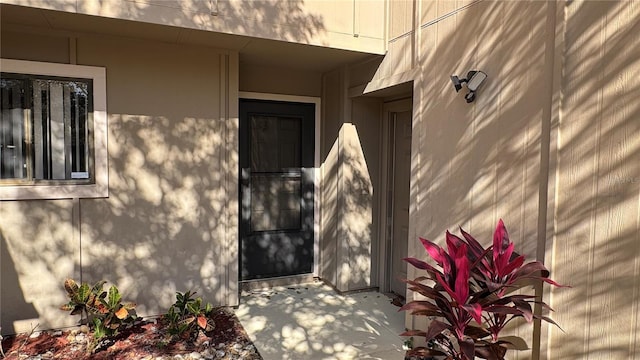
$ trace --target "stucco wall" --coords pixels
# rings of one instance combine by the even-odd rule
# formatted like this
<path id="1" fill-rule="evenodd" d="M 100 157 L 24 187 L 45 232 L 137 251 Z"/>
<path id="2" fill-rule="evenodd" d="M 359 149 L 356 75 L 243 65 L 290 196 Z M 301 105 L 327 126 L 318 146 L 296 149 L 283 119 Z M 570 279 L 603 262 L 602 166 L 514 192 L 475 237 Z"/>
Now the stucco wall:
<path id="1" fill-rule="evenodd" d="M 74 213 L 74 205 L 72 200 L 53 200 L 49 201 L 0 201 L 0 287 L 0 324 L 3 334 L 29 331 L 38 324 L 40 329 L 56 326 L 69 326 L 78 322 L 75 318 L 64 314 L 59 307 L 68 301 L 62 286 L 64 279 L 68 277 L 80 279 L 80 245 L 75 234 L 77 230 L 73 223 Z"/>
<path id="2" fill-rule="evenodd" d="M 352 99 L 347 97 L 350 80 L 351 69 L 345 67 L 325 74 L 323 85 L 324 101 L 323 108 L 322 177 L 322 235 L 320 241 L 320 275 L 341 291 L 348 291 L 377 286 L 377 269 L 375 269 L 378 243 L 377 222 L 380 191 L 379 187 L 380 166 L 381 100 L 373 98 L 360 98 Z"/>
<path id="3" fill-rule="evenodd" d="M 317 71 L 292 69 L 287 67 L 280 66 L 246 63 L 241 61 L 239 75 L 239 91 L 292 95 L 320 97 L 322 94 L 322 73 Z"/>
<path id="4" fill-rule="evenodd" d="M 238 301 L 237 282 L 237 124 L 238 57 L 236 53 L 202 47 L 193 47 L 115 37 L 82 34 L 74 42 L 74 52 L 66 56 L 79 64 L 106 67 L 107 77 L 109 180 L 109 199 L 0 202 L 0 232 L 2 240 L 2 333 L 30 330 L 29 324 L 39 323 L 40 328 L 60 327 L 78 321 L 57 308 L 66 301 L 62 285 L 66 276 L 92 283 L 104 279 L 118 286 L 126 299 L 137 302 L 140 316 L 163 313 L 175 299 L 175 291 L 195 290 L 213 304 L 236 305 Z M 2 55 L 31 60 L 52 60 L 46 46 L 40 56 L 36 44 L 49 42 L 48 37 L 30 32 L 27 44 L 16 40 L 22 33 L 2 32 Z M 70 42 L 63 37 L 58 43 Z"/>
<path id="5" fill-rule="evenodd" d="M 380 22 L 384 18 L 385 0 L 350 0 L 314 1 L 292 0 L 285 1 L 255 0 L 248 1 L 242 0 L 109 0 L 105 1 L 85 0 L 2 0 L 3 3 L 14 4 L 88 15 L 211 31 L 344 49 L 384 54 L 384 28 Z"/>

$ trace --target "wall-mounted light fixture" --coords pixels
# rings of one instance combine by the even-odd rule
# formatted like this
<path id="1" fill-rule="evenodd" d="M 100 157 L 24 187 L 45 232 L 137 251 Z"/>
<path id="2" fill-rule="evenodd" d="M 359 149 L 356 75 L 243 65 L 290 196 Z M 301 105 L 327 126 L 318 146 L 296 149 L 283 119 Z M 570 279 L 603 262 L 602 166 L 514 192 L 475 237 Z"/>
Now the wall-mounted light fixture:
<path id="1" fill-rule="evenodd" d="M 487 74 L 481 71 L 469 71 L 466 78 L 461 79 L 455 75 L 450 76 L 456 91 L 459 92 L 462 88 L 462 84 L 466 82 L 469 92 L 465 96 L 466 103 L 472 103 L 475 99 L 475 93 L 485 80 L 487 78 Z"/>

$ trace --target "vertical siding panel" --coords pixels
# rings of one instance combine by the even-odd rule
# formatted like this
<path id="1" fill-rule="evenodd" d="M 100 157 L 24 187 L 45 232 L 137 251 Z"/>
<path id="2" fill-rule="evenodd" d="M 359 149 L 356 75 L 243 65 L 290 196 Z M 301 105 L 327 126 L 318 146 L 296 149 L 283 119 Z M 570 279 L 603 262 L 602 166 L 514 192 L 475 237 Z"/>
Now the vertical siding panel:
<path id="1" fill-rule="evenodd" d="M 412 27 L 412 16 L 411 10 L 413 1 L 409 0 L 398 0 L 390 2 L 390 18 L 389 35 L 390 39 L 392 39 L 402 35 L 410 31 Z"/>
<path id="2" fill-rule="evenodd" d="M 623 51 L 618 67 L 624 69 L 624 74 L 621 78 L 618 94 L 621 98 L 624 106 L 617 114 L 626 119 L 628 123 L 632 124 L 636 127 L 629 130 L 630 138 L 634 141 L 628 149 L 635 160 L 627 162 L 634 167 L 630 171 L 636 191 L 636 213 L 635 230 L 628 235 L 629 246 L 628 253 L 633 254 L 634 262 L 634 268 L 631 280 L 633 284 L 633 291 L 631 295 L 629 342 L 629 358 L 635 359 L 640 357 L 640 160 L 640 143 L 638 113 L 637 101 L 640 91 L 638 76 L 640 72 L 640 57 L 637 50 L 640 46 L 640 38 L 638 34 L 640 24 L 637 20 L 640 16 L 640 4 L 636 2 L 628 2 L 626 9 L 626 16 L 621 19 L 615 19 L 620 22 L 618 30 L 623 32 L 624 36 L 617 38 L 618 42 L 617 46 Z M 626 64 L 630 59 L 634 62 L 630 65 Z"/>
<path id="3" fill-rule="evenodd" d="M 637 55 L 638 43 L 638 7 L 628 2 L 575 2 L 567 5 L 565 62 L 562 90 L 565 99 L 562 109 L 559 138 L 559 175 L 557 205 L 557 238 L 554 269 L 559 281 L 572 285 L 573 289 L 554 292 L 552 307 L 557 308 L 556 318 L 565 330 L 565 334 L 551 329 L 550 353 L 563 358 L 583 358 L 587 355 L 590 359 L 633 358 L 638 334 L 638 264 L 640 256 L 638 237 L 638 196 L 640 192 L 640 128 L 636 100 L 640 92 L 635 84 L 640 66 Z"/>
<path id="4" fill-rule="evenodd" d="M 602 48 L 603 58 L 604 82 L 602 86 L 603 97 L 602 136 L 602 153 L 599 177 L 602 201 L 602 206 L 599 210 L 602 219 L 599 223 L 606 224 L 603 236 L 599 239 L 596 273 L 603 277 L 597 283 L 598 291 L 607 294 L 600 303 L 598 311 L 593 316 L 605 334 L 598 334 L 603 340 L 602 347 L 616 356 L 624 356 L 629 346 L 627 335 L 635 330 L 628 316 L 638 298 L 633 298 L 633 287 L 640 279 L 634 276 L 634 255 L 638 257 L 636 241 L 638 208 L 636 200 L 640 185 L 636 178 L 640 173 L 640 157 L 637 151 L 640 147 L 640 123 L 631 116 L 633 107 L 631 105 L 635 100 L 627 101 L 626 96 L 634 91 L 629 80 L 637 77 L 637 67 L 635 75 L 627 70 L 627 62 L 634 57 L 629 47 L 640 43 L 636 32 L 628 33 L 637 18 L 629 8 L 615 6 L 603 17 L 605 24 Z"/>
<path id="5" fill-rule="evenodd" d="M 595 30 L 582 31 L 573 27 L 568 27 L 565 54 L 566 59 L 564 87 L 572 91 L 565 91 L 566 101 L 563 107 L 563 117 L 560 124 L 559 156 L 560 170 L 558 205 L 558 231 L 559 243 L 557 267 L 554 272 L 560 281 L 571 285 L 580 291 L 580 295 L 573 292 L 558 292 L 557 304 L 567 304 L 558 309 L 558 319 L 567 333 L 571 334 L 572 342 L 561 341 L 553 353 L 562 358 L 569 358 L 588 350 L 580 339 L 588 337 L 589 325 L 591 283 L 589 276 L 593 259 L 591 242 L 593 238 L 593 207 L 592 200 L 597 186 L 594 175 L 596 170 L 596 146 L 590 141 L 591 133 L 597 129 L 593 121 L 598 102 L 597 95 L 587 93 L 579 84 L 579 75 L 589 72 L 593 59 L 589 42 Z M 577 5 L 567 8 L 569 18 Z M 571 312 L 566 310 L 569 306 L 573 308 L 573 313 L 581 316 L 571 316 Z M 578 59 L 590 59 L 585 62 Z M 582 261 L 571 261 L 578 258 Z"/>
<path id="6" fill-rule="evenodd" d="M 437 12 L 438 2 L 431 0 L 420 0 L 420 13 L 419 22 L 420 26 L 421 26 L 432 20 L 436 18 Z"/>

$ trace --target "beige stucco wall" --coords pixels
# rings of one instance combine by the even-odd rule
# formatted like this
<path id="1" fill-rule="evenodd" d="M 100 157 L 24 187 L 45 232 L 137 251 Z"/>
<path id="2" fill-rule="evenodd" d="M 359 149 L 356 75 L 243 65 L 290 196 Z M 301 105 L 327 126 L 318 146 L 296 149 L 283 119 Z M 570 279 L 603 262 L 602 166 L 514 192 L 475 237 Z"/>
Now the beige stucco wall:
<path id="1" fill-rule="evenodd" d="M 65 326 L 78 321 L 57 308 L 66 301 L 62 285 L 65 278 L 71 277 L 92 283 L 104 279 L 118 286 L 126 299 L 137 302 L 140 316 L 163 313 L 175 299 L 175 291 L 195 290 L 213 304 L 234 305 L 238 304 L 237 263 L 237 131 L 238 56 L 236 52 L 203 47 L 193 47 L 116 37 L 72 33 L 74 50 L 65 56 L 78 64 L 106 67 L 107 78 L 109 181 L 109 199 L 0 202 L 0 232 L 2 240 L 2 333 L 29 331 L 31 324 L 46 328 Z M 41 55 L 33 49 L 50 41 L 51 37 L 31 31 L 23 44 L 21 32 L 2 31 L 2 55 L 38 61 L 67 61 L 62 53 L 54 59 L 45 46 Z M 69 44 L 63 33 L 55 41 Z"/>
<path id="2" fill-rule="evenodd" d="M 385 0 L 314 0 L 310 1 L 296 0 L 283 1 L 255 0 L 248 1 L 240 0 L 118 0 L 96 1 L 92 0 L 2 0 L 0 2 L 73 13 L 179 27 L 293 42 L 297 43 L 384 54 L 384 26 L 381 22 L 384 18 Z"/>
<path id="3" fill-rule="evenodd" d="M 325 74 L 323 82 L 323 107 L 321 156 L 322 164 L 322 195 L 321 210 L 322 216 L 320 246 L 320 276 L 342 291 L 350 291 L 377 286 L 377 268 L 375 268 L 378 243 L 377 225 L 380 190 L 380 156 L 381 112 L 382 100 L 374 98 L 348 98 L 347 96 L 352 74 L 358 74 L 358 70 L 344 67 Z"/>
<path id="4" fill-rule="evenodd" d="M 317 71 L 293 69 L 281 66 L 267 65 L 240 62 L 239 81 L 239 91 L 303 96 L 320 97 L 322 94 L 322 73 Z"/>
<path id="5" fill-rule="evenodd" d="M 80 245 L 75 236 L 77 229 L 73 224 L 74 212 L 73 200 L 52 200 L 50 201 L 0 201 L 0 287 L 0 324 L 3 334 L 28 331 L 39 325 L 41 329 L 56 326 L 70 326 L 78 321 L 57 308 L 68 301 L 61 283 L 68 277 L 80 279 Z"/>

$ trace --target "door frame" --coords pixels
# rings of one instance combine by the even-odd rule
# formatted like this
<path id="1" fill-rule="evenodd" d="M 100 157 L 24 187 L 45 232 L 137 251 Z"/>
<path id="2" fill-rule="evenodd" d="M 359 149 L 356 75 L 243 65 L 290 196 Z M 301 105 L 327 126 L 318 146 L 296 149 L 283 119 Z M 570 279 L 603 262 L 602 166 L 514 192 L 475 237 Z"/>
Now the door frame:
<path id="1" fill-rule="evenodd" d="M 381 163 L 380 182 L 383 193 L 379 198 L 379 208 L 380 210 L 378 231 L 379 235 L 379 247 L 378 270 L 379 288 L 381 292 L 390 293 L 393 279 L 390 257 L 392 250 L 391 235 L 393 220 L 393 201 L 391 194 L 393 182 L 392 153 L 392 133 L 393 122 L 391 118 L 391 114 L 399 112 L 412 111 L 412 124 L 413 122 L 413 114 L 412 95 L 407 95 L 406 98 L 391 101 L 383 103 L 383 119 L 381 139 Z"/>
<path id="2" fill-rule="evenodd" d="M 314 135 L 315 139 L 314 150 L 314 228 L 313 232 L 314 236 L 314 242 L 313 249 L 314 253 L 313 270 L 313 277 L 319 276 L 319 253 L 320 255 L 319 238 L 320 228 L 319 223 L 320 207 L 319 209 L 320 195 L 319 197 L 320 189 L 319 183 L 320 175 L 320 137 L 321 101 L 320 97 L 299 96 L 268 93 L 252 92 L 239 91 L 239 99 L 276 101 L 315 104 L 315 112 L 314 116 L 315 126 Z M 237 216 L 241 216 L 240 211 Z M 240 261 L 240 256 L 237 260 Z"/>

